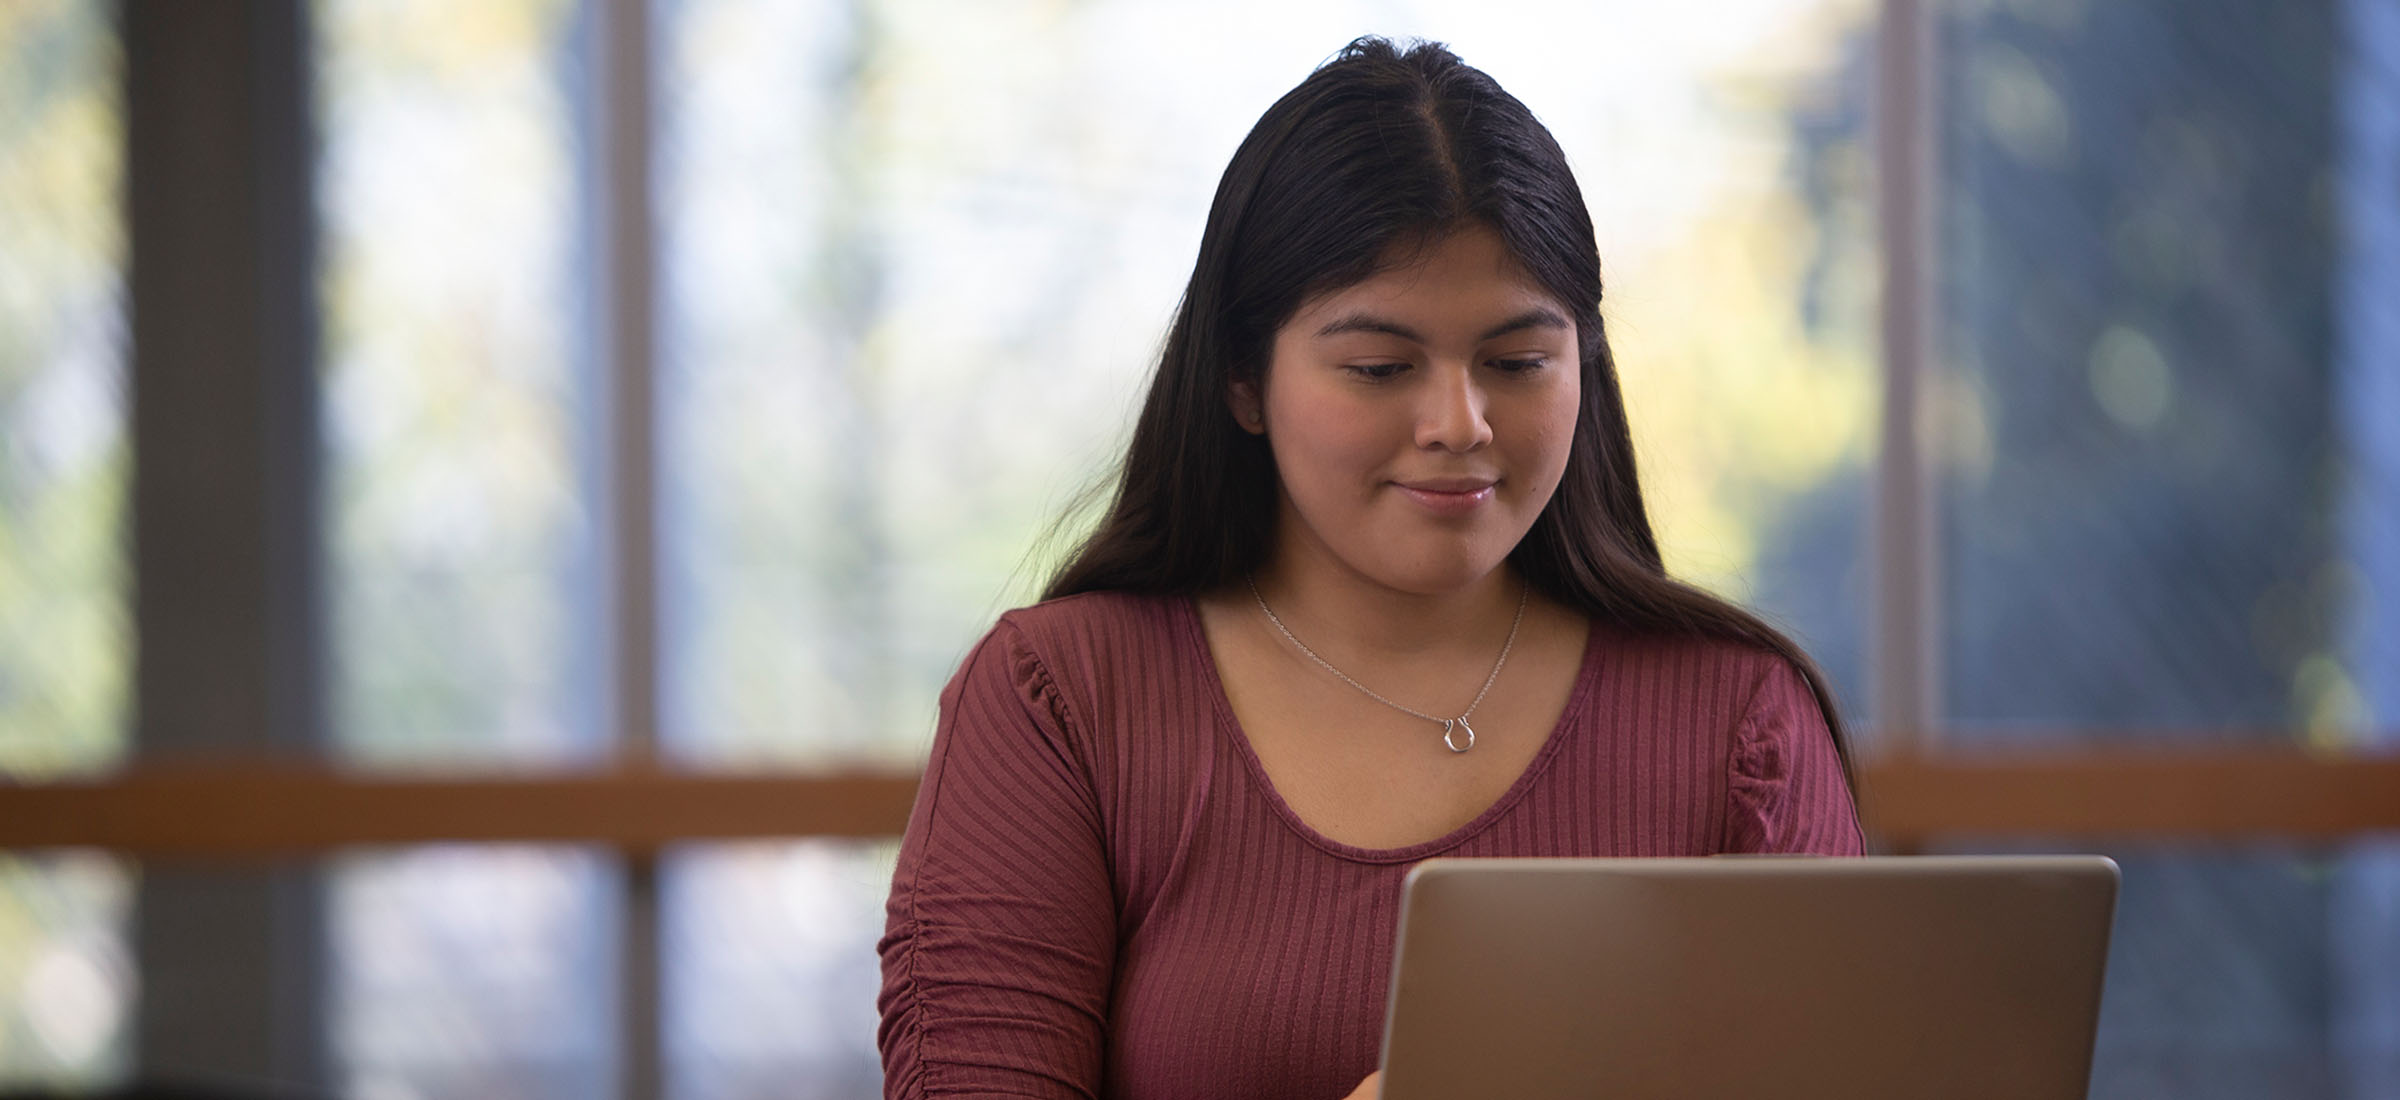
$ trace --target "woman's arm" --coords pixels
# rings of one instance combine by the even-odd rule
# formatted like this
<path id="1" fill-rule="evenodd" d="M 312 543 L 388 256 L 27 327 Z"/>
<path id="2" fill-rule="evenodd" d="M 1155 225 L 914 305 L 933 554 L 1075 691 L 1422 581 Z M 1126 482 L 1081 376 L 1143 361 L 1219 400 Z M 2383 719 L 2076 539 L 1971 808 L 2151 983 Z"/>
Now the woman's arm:
<path id="1" fill-rule="evenodd" d="M 903 842 L 887 913 L 878 1040 L 890 1099 L 948 1093 L 1069 1098 L 1096 1097 L 1102 1074 L 1106 1012 L 1116 949 L 1114 906 L 1100 816 L 1069 714 L 1040 662 L 1016 628 L 1003 621 L 970 654 L 944 693 L 934 745 Z"/>
<path id="2" fill-rule="evenodd" d="M 1725 851 L 1860 855 L 1865 850 L 1855 802 L 1825 720 L 1803 677 L 1783 659 L 1771 659 L 1735 734 L 1729 768 Z"/>

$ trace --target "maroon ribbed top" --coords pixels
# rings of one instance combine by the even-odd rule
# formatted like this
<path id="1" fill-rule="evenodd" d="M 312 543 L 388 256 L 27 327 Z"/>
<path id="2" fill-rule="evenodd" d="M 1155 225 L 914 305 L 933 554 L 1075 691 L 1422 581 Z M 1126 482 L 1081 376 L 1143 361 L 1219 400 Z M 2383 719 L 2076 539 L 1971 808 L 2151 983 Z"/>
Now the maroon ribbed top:
<path id="1" fill-rule="evenodd" d="M 1688 856 L 1730 851 L 1861 852 L 1862 838 L 1831 740 L 1802 678 L 1776 655 L 1720 642 L 1637 638 L 1595 624 L 1569 701 L 1545 747 L 1497 803 L 1446 837 L 1396 850 L 1358 849 L 1315 833 L 1278 797 L 1233 717 L 1190 600 L 1088 593 L 1008 613 L 970 654 L 943 695 L 939 725 L 889 897 L 879 1038 L 889 1098 L 940 1095 L 1338 1100 L 1377 1064 L 1402 877 L 1413 863 L 1432 856 Z"/>

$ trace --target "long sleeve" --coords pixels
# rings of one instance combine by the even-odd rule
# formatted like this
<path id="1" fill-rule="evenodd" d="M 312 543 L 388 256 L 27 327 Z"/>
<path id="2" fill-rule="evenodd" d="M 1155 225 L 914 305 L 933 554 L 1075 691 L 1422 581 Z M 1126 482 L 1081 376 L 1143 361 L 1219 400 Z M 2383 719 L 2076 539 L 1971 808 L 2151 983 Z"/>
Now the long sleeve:
<path id="1" fill-rule="evenodd" d="M 903 841 L 879 950 L 883 972 L 878 1038 L 888 1098 L 958 1094 L 1085 1099 L 1099 1094 L 1116 935 L 1110 875 L 1085 744 L 1078 743 L 1073 717 L 1023 634 L 1005 620 L 976 647 L 944 692 L 934 745 Z"/>
<path id="2" fill-rule="evenodd" d="M 1863 855 L 1864 845 L 1854 800 L 1829 730 L 1805 680 L 1790 664 L 1779 659 L 1770 662 L 1735 733 L 1729 770 L 1727 845 L 1729 851 Z"/>

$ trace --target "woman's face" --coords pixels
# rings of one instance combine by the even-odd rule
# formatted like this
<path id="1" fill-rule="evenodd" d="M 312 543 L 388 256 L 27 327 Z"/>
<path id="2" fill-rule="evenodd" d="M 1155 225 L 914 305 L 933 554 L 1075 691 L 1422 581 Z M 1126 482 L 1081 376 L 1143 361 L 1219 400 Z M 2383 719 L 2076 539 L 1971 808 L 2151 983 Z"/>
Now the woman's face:
<path id="1" fill-rule="evenodd" d="M 1423 594 L 1457 590 L 1485 576 L 1506 558 L 1544 508 L 1563 474 L 1580 405 L 1579 339 L 1570 314 L 1518 266 L 1492 231 L 1470 226 L 1361 283 L 1310 300 L 1277 332 L 1262 387 L 1237 383 L 1232 398 L 1237 420 L 1268 439 L 1281 478 L 1278 560 L 1289 567 L 1299 557 L 1322 558 L 1387 588 Z"/>

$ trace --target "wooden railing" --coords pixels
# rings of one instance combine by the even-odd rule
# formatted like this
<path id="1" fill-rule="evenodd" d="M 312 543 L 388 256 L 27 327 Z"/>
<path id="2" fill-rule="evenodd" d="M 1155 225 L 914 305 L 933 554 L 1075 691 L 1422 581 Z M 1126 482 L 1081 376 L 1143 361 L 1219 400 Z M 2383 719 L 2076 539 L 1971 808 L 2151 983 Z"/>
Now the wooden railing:
<path id="1" fill-rule="evenodd" d="M 639 859 L 680 843 L 806 837 L 874 838 L 896 835 L 904 825 L 918 780 L 911 772 L 822 773 L 708 772 L 647 768 L 479 777 L 428 777 L 264 764 L 152 766 L 95 780 L 0 786 L 0 849 L 99 847 L 139 858 L 299 858 L 342 848 L 457 842 L 526 842 L 600 845 Z M 1903 851 L 1943 838 L 2069 837 L 2088 841 L 2203 843 L 2259 838 L 2327 841 L 2400 829 L 2400 756 L 2319 756 L 2283 749 L 2049 751 L 1875 758 L 1861 766 L 1862 814 L 1876 842 Z"/>

